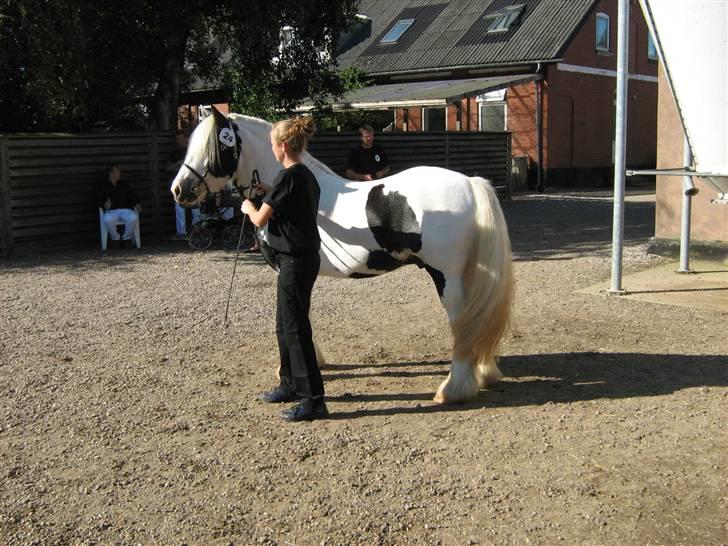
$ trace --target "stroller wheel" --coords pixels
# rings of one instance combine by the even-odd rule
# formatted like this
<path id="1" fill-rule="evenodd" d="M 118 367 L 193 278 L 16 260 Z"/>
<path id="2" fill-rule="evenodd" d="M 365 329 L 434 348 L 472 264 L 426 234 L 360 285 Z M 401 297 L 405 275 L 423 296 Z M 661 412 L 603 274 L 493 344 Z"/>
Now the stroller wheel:
<path id="1" fill-rule="evenodd" d="M 240 225 L 231 225 L 224 228 L 222 238 L 224 247 L 228 250 L 246 249 L 252 247 L 255 242 L 255 237 L 254 226 L 249 223 L 243 228 L 242 238 L 240 234 L 241 229 Z"/>
<path id="2" fill-rule="evenodd" d="M 192 227 L 188 237 L 188 243 L 191 248 L 195 250 L 204 250 L 210 247 L 213 241 L 213 231 L 199 224 Z"/>

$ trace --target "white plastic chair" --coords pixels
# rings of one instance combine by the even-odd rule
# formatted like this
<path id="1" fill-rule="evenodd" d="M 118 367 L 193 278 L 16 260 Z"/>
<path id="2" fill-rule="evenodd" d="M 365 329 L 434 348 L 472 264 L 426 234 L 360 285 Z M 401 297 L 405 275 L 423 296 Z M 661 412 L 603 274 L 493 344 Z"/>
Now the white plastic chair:
<path id="1" fill-rule="evenodd" d="M 108 234 L 108 230 L 103 218 L 104 213 L 104 209 L 100 206 L 99 209 L 100 235 L 101 241 L 101 247 L 102 251 L 107 251 Z M 136 248 L 141 248 L 140 227 L 140 222 L 137 222 L 132 236 L 132 240 L 134 241 Z M 118 221 L 115 225 L 124 225 L 123 222 Z"/>

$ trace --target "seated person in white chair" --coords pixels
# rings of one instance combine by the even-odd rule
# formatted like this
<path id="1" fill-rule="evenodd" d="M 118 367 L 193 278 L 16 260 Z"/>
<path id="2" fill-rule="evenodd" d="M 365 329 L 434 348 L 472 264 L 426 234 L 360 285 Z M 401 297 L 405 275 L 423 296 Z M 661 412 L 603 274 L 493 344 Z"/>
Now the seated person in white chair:
<path id="1" fill-rule="evenodd" d="M 112 241 L 111 245 L 123 248 L 131 246 L 131 239 L 139 219 L 138 214 L 141 208 L 135 193 L 125 180 L 121 180 L 121 169 L 116 165 L 106 167 L 104 179 L 99 183 L 98 192 L 98 205 L 104 209 L 103 218 Z M 123 237 L 117 232 L 117 222 L 122 222 L 124 226 Z"/>

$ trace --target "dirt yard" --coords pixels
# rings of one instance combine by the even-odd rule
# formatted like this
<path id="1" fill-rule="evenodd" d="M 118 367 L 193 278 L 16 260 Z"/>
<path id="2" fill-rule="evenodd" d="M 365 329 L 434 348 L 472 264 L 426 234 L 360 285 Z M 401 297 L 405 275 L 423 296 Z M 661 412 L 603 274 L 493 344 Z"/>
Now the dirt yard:
<path id="1" fill-rule="evenodd" d="M 504 204 L 513 242 L 517 290 L 513 323 L 501 351 L 504 380 L 468 405 L 439 407 L 430 400 L 448 370 L 450 340 L 445 316 L 428 275 L 412 266 L 368 281 L 319 278 L 314 292 L 313 317 L 318 339 L 332 364 L 324 372 L 330 420 L 288 425 L 278 419 L 279 407 L 256 402 L 256 393 L 273 385 L 277 356 L 273 320 L 275 273 L 249 255 L 238 264 L 228 329 L 222 323 L 234 256 L 221 250 L 192 252 L 179 243 L 99 255 L 95 248 L 0 261 L 0 544 L 528 544 L 728 544 L 728 310 L 706 311 L 577 292 L 610 277 L 611 202 L 550 196 L 524 196 Z M 654 222 L 654 203 L 637 201 L 626 205 L 624 275 L 665 262 L 644 252 Z"/>

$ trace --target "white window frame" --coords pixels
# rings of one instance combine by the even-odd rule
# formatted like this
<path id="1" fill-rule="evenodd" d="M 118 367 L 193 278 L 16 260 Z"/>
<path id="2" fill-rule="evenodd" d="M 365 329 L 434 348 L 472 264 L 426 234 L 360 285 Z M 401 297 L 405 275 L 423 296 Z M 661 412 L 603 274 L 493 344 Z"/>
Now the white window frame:
<path id="1" fill-rule="evenodd" d="M 421 125 L 423 131 L 429 131 L 433 129 L 430 129 L 427 117 L 427 111 L 439 110 L 443 111 L 444 115 L 444 129 L 434 129 L 435 130 L 447 130 L 447 124 L 448 118 L 447 107 L 423 107 L 421 110 Z"/>
<path id="2" fill-rule="evenodd" d="M 487 33 L 506 32 L 512 28 L 519 19 L 522 12 L 525 6 L 524 4 L 506 6 L 501 12 L 488 15 L 485 17 L 486 21 L 491 20 L 487 27 Z"/>
<path id="3" fill-rule="evenodd" d="M 280 45 L 279 49 L 281 50 L 286 48 L 290 46 L 293 41 L 294 37 L 294 30 L 292 26 L 288 25 L 281 27 L 280 34 Z"/>
<path id="4" fill-rule="evenodd" d="M 508 116 L 507 101 L 506 97 L 507 89 L 502 89 L 483 94 L 478 96 L 476 100 L 478 104 L 478 126 L 480 131 L 486 131 L 484 120 L 484 112 L 487 107 L 501 107 L 503 111 L 503 127 L 490 132 L 503 132 L 507 131 Z"/>
<path id="5" fill-rule="evenodd" d="M 411 18 L 398 20 L 384 36 L 379 43 L 383 45 L 396 44 L 399 40 L 415 22 L 415 18 Z"/>
<path id="6" fill-rule="evenodd" d="M 212 115 L 212 104 L 200 104 L 197 108 L 198 122 L 200 122 L 211 115 Z"/>
<path id="7" fill-rule="evenodd" d="M 596 15 L 595 44 L 595 49 L 599 52 L 610 52 L 610 18 L 608 14 L 599 11 Z M 606 31 L 604 34 L 606 42 L 606 46 L 599 41 L 600 36 L 599 29 L 600 25 L 600 21 L 606 24 Z"/>

